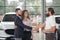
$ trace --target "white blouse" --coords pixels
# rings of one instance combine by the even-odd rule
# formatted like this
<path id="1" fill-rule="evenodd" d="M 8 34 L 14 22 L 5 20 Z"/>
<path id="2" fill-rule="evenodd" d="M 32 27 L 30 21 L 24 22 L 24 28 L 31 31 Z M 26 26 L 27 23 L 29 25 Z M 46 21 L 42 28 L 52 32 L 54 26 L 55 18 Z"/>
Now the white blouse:
<path id="1" fill-rule="evenodd" d="M 24 20 L 23 23 L 24 24 L 28 26 L 32 27 L 32 23 L 30 19 L 26 19 L 28 20 Z M 31 30 L 25 28 L 24 30 L 29 31 Z"/>

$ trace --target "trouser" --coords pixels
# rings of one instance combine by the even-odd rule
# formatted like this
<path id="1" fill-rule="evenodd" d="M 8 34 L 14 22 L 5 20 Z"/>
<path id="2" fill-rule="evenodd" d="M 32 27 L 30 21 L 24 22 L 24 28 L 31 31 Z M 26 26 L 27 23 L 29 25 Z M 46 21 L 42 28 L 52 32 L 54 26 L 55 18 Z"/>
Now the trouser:
<path id="1" fill-rule="evenodd" d="M 46 40 L 55 40 L 55 33 L 46 33 Z"/>
<path id="2" fill-rule="evenodd" d="M 24 36 L 23 40 L 31 40 L 31 31 L 24 31 Z"/>
<path id="3" fill-rule="evenodd" d="M 15 40 L 22 40 L 22 38 L 15 38 Z"/>

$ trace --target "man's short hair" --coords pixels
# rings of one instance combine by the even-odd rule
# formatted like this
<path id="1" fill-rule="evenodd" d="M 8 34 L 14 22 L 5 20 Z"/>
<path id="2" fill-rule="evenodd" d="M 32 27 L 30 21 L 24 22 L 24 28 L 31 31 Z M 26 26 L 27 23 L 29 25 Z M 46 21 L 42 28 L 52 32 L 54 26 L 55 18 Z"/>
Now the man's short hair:
<path id="1" fill-rule="evenodd" d="M 16 8 L 15 11 L 16 13 L 18 10 L 22 10 L 20 8 Z"/>
<path id="2" fill-rule="evenodd" d="M 49 10 L 53 16 L 55 13 L 53 8 L 48 8 L 48 12 Z"/>

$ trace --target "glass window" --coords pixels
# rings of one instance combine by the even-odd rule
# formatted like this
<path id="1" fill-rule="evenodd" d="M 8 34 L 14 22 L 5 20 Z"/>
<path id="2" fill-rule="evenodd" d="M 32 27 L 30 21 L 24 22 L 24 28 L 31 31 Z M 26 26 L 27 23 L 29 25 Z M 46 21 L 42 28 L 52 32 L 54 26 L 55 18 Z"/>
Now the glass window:
<path id="1" fill-rule="evenodd" d="M 17 8 L 13 7 L 5 7 L 6 13 L 9 12 L 15 12 L 15 9 Z"/>
<path id="2" fill-rule="evenodd" d="M 15 14 L 8 14 L 4 16 L 3 21 L 5 22 L 9 22 L 14 21 L 14 20 L 16 16 Z"/>
<path id="3" fill-rule="evenodd" d="M 17 7 L 18 6 L 22 6 L 24 2 L 24 0 L 7 0 L 5 3 L 6 6 L 13 6 Z"/>
<path id="4" fill-rule="evenodd" d="M 53 7 L 55 11 L 55 14 L 58 14 L 59 16 L 60 12 L 60 7 L 56 6 L 58 7 Z"/>
<path id="5" fill-rule="evenodd" d="M 26 0 L 26 6 L 41 6 L 41 0 Z"/>
<path id="6" fill-rule="evenodd" d="M 60 14 L 60 0 L 48 0 L 50 1 L 46 0 L 46 8 L 50 7 L 54 8 L 55 12 L 55 14 Z"/>
<path id="7" fill-rule="evenodd" d="M 53 0 L 53 6 L 60 6 L 60 0 Z"/>
<path id="8" fill-rule="evenodd" d="M 5 10 L 4 12 L 5 8 L 6 7 L 1 6 L 3 7 L 0 7 L 0 14 L 4 14 Z"/>
<path id="9" fill-rule="evenodd" d="M 26 8 L 29 12 L 31 14 L 35 14 L 33 15 L 37 14 L 40 14 L 41 10 L 41 7 L 39 6 L 34 6 L 30 7 L 26 7 Z"/>
<path id="10" fill-rule="evenodd" d="M 0 0 L 0 6 L 4 6 L 4 0 Z"/>
<path id="11" fill-rule="evenodd" d="M 5 3 L 6 6 L 17 6 L 19 2 L 19 0 L 6 0 Z"/>
<path id="12" fill-rule="evenodd" d="M 60 24 L 60 17 L 56 17 L 55 19 L 57 24 Z"/>

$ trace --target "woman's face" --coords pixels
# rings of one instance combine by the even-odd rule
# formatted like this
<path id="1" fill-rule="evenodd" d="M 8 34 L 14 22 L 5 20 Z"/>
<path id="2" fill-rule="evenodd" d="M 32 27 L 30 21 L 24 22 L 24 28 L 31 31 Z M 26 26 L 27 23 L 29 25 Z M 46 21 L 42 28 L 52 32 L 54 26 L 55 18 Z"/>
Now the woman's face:
<path id="1" fill-rule="evenodd" d="M 28 17 L 28 12 L 26 11 L 25 10 L 24 17 Z"/>

